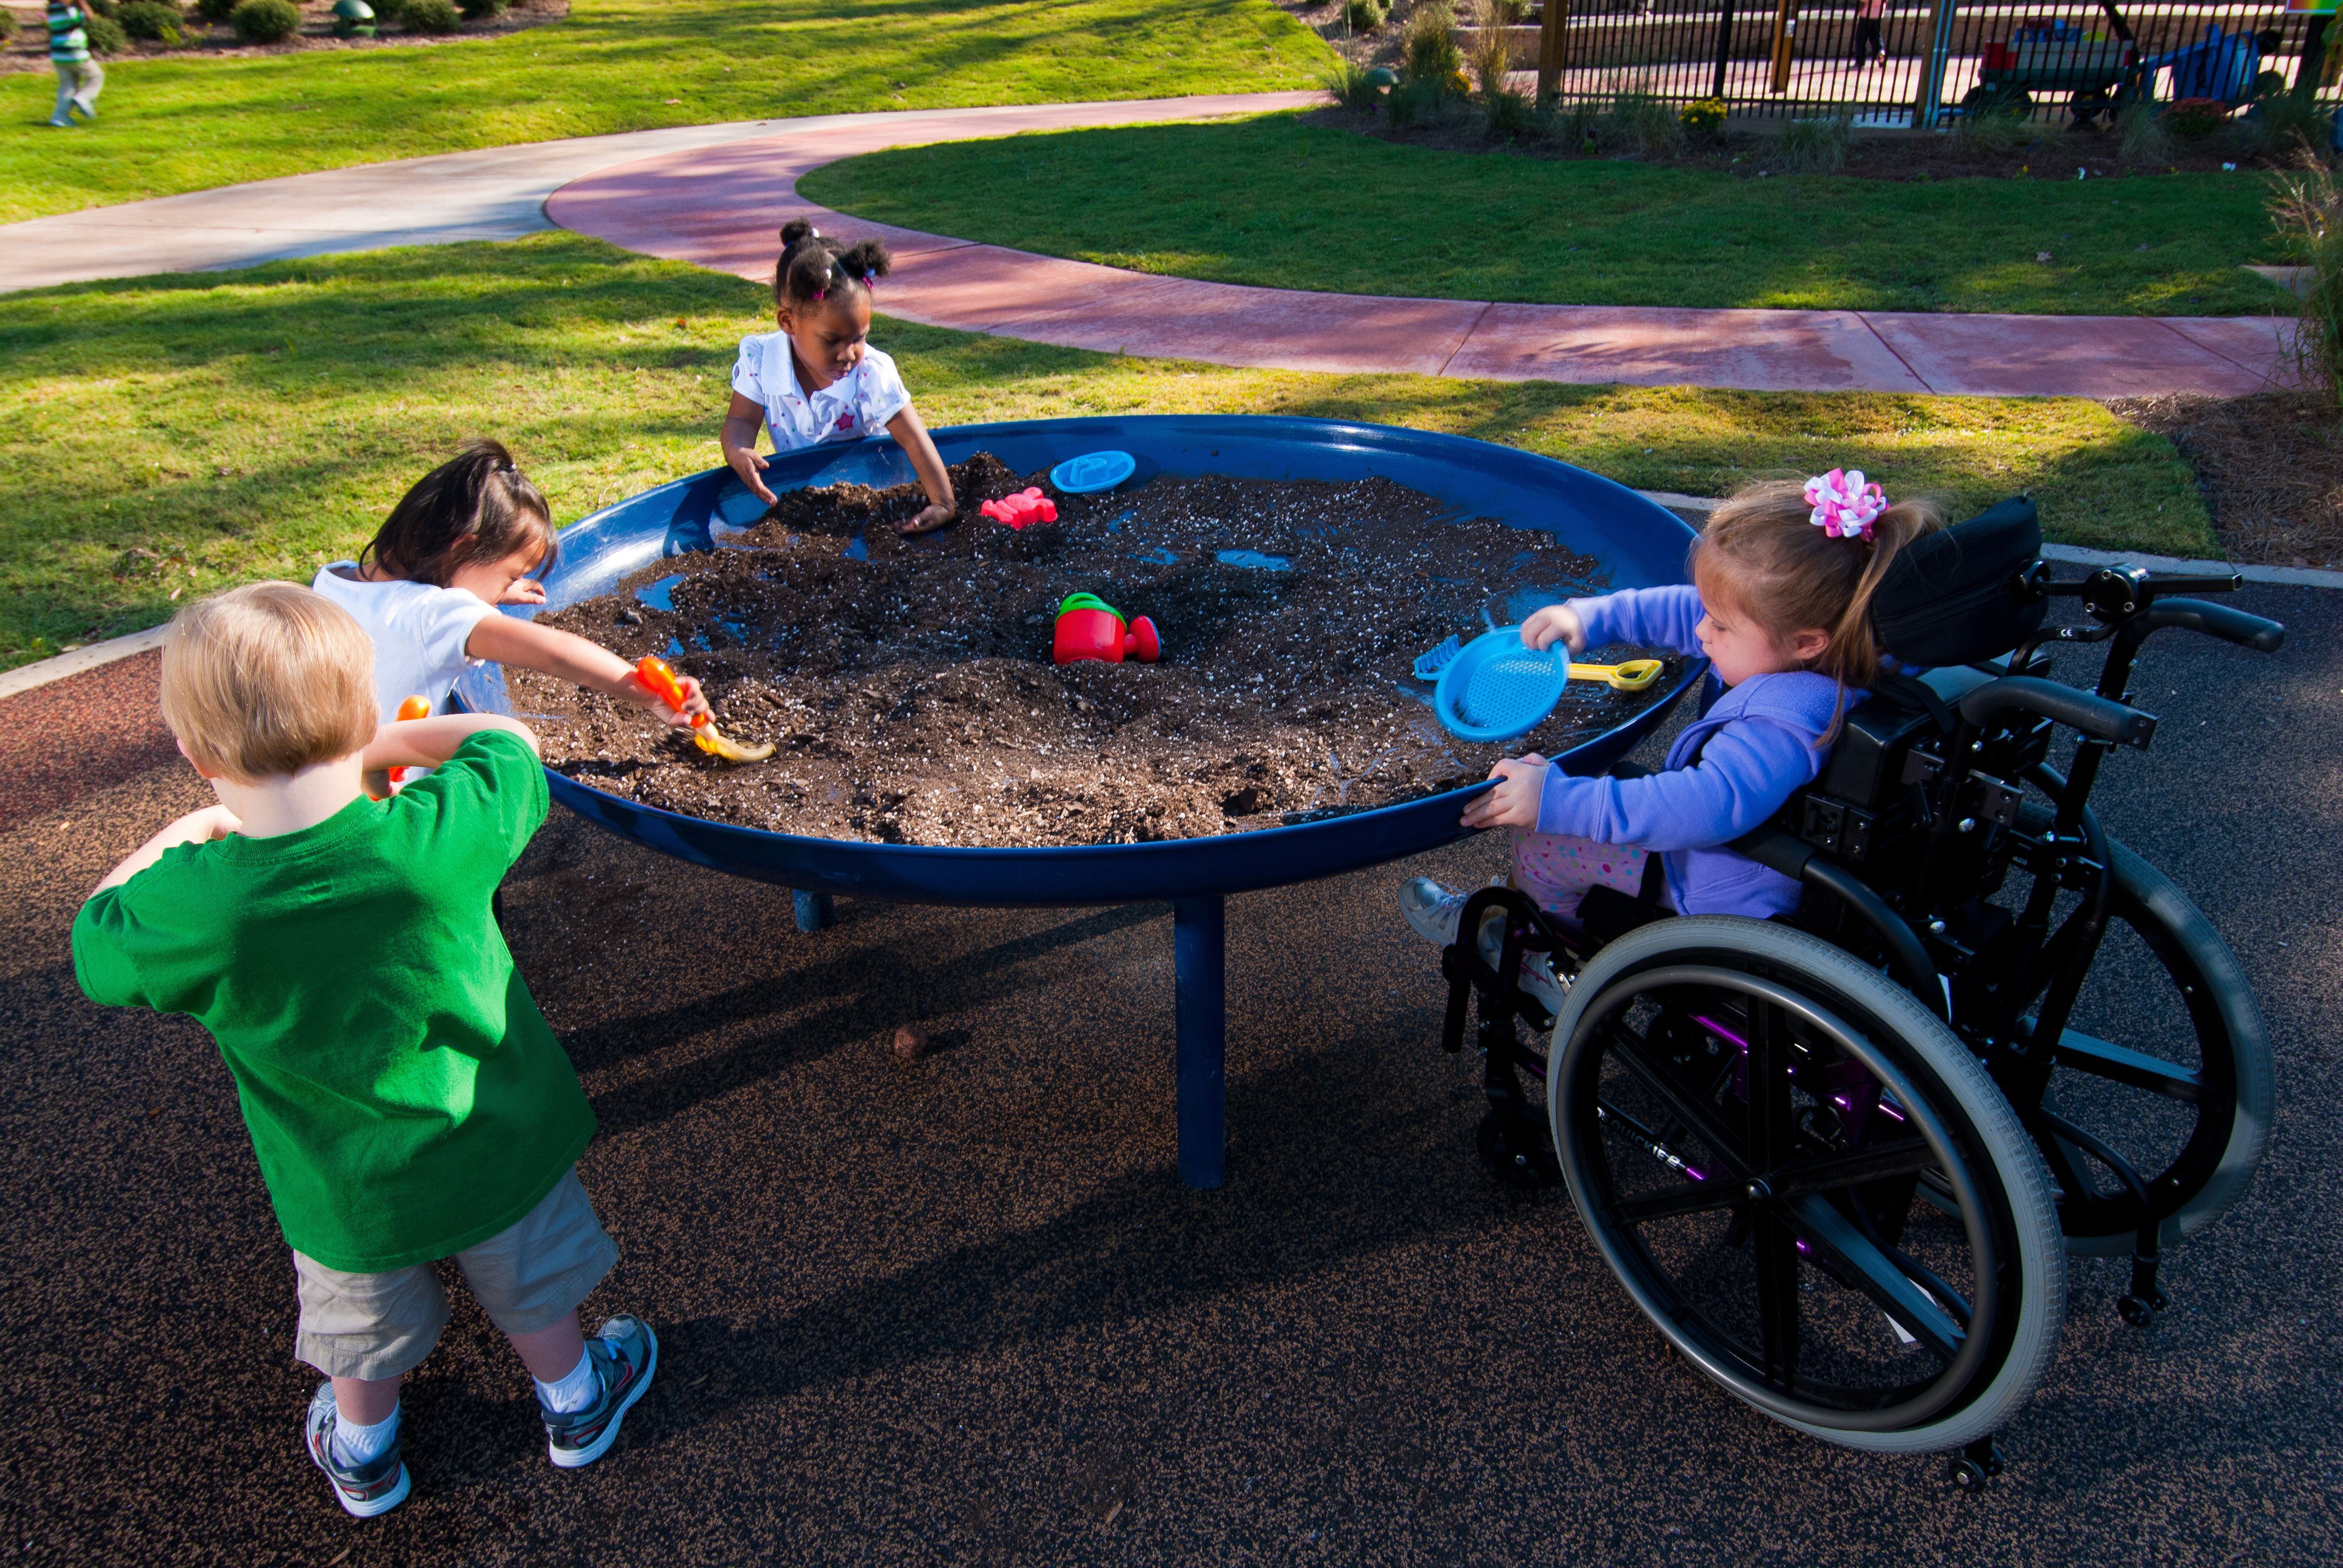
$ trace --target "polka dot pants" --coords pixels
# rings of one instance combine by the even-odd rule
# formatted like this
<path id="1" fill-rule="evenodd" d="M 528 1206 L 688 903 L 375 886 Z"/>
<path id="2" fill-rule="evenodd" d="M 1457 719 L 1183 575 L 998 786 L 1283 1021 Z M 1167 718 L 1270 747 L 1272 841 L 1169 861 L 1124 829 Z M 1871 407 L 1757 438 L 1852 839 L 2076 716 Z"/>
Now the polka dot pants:
<path id="1" fill-rule="evenodd" d="M 1639 847 L 1609 845 L 1577 836 L 1543 834 L 1517 829 L 1513 832 L 1513 887 L 1535 900 L 1547 913 L 1574 924 L 1578 908 L 1587 891 L 1596 886 L 1607 886 L 1632 896 L 1640 892 L 1650 851 Z"/>

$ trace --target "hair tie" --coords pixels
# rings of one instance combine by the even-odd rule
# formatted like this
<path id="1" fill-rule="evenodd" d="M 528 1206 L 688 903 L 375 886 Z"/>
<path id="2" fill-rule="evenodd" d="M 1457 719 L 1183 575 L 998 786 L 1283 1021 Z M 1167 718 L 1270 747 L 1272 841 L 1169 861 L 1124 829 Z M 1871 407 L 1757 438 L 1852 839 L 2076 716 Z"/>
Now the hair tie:
<path id="1" fill-rule="evenodd" d="M 1826 474 L 1811 477 L 1805 486 L 1805 498 L 1811 507 L 1810 522 L 1825 529 L 1826 536 L 1869 541 L 1874 538 L 1874 523 L 1890 506 L 1879 485 L 1866 482 L 1863 471 L 1835 468 Z"/>
<path id="2" fill-rule="evenodd" d="M 861 276 L 861 281 L 867 290 L 874 290 L 878 276 L 874 269 L 866 269 Z"/>

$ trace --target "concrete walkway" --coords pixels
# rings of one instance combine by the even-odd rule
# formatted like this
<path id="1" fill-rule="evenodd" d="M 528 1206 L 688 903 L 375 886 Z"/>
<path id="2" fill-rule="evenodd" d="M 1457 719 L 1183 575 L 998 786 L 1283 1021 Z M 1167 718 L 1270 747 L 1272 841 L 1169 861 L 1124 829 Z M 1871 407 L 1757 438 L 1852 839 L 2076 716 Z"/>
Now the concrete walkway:
<path id="1" fill-rule="evenodd" d="M 1125 124 L 1302 106 L 1321 100 L 1321 93 L 1302 92 L 1112 102 L 1015 109 L 982 108 L 820 116 L 688 126 L 491 148 L 271 179 L 0 226 L 0 292 L 105 278 L 246 267 L 274 260 L 407 245 L 511 239 L 556 226 L 545 215 L 545 201 L 557 188 L 606 166 L 663 154 L 685 154 L 745 139 L 822 133 L 850 126 L 881 138 L 876 145 L 979 136 L 1043 126 Z"/>
<path id="2" fill-rule="evenodd" d="M 1493 379 L 1695 386 L 1770 391 L 1849 391 L 2114 397 L 2189 392 L 2228 397 L 2261 390 L 2280 376 L 2285 317 L 2168 318 L 1552 306 L 1285 291 L 1156 276 L 863 222 L 800 199 L 796 180 L 829 162 L 884 147 L 967 137 L 968 123 L 916 126 L 876 117 L 792 126 L 785 134 L 665 153 L 603 169 L 561 188 L 546 206 L 555 222 L 637 251 L 769 280 L 780 223 L 801 215 L 837 233 L 884 235 L 898 256 L 895 272 L 878 291 L 882 313 L 928 324 L 1091 349 L 1248 367 L 1346 373 L 1404 373 Z M 1096 112 L 1117 105 L 1000 110 L 997 132 L 1105 122 Z"/>
<path id="3" fill-rule="evenodd" d="M 1320 95 L 1295 93 L 840 116 L 669 129 L 507 147 L 317 173 L 0 226 L 0 290 L 156 272 L 232 268 L 295 256 L 422 243 L 512 238 L 558 225 L 637 250 L 762 279 L 769 276 L 779 225 L 798 214 L 851 233 L 885 233 L 899 254 L 898 272 L 880 290 L 882 312 L 923 323 L 1087 348 L 1258 367 L 1785 390 L 2123 397 L 2183 392 L 2237 397 L 2279 377 L 2285 318 L 2103 317 L 1546 306 L 1291 292 L 1159 277 L 860 222 L 799 199 L 796 179 L 821 164 L 890 146 L 1302 106 Z"/>

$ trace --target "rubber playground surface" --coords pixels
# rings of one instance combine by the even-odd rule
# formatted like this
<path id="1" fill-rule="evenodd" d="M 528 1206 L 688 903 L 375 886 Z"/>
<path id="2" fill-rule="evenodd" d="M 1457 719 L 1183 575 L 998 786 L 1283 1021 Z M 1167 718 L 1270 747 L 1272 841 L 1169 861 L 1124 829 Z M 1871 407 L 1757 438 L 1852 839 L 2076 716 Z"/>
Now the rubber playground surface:
<path id="1" fill-rule="evenodd" d="M 626 1258 L 586 1311 L 642 1312 L 664 1342 L 658 1379 L 602 1462 L 576 1474 L 550 1470 L 523 1373 L 469 1302 L 405 1393 L 413 1499 L 378 1522 L 346 1519 L 301 1452 L 297 1424 L 316 1377 L 287 1358 L 294 1290 L 223 1067 L 195 1025 L 88 1006 L 73 988 L 65 934 L 82 894 L 154 825 L 206 798 L 154 720 L 151 653 L 0 702 L 1 1196 L 14 1220 L 0 1282 L 0 1547 L 38 1563 L 2331 1563 L 2340 1553 L 2336 1225 L 2343 1153 L 2334 1098 L 2338 840 L 2342 599 L 2317 589 L 2252 587 L 2237 601 L 2292 628 L 2275 659 L 2175 636 L 2150 644 L 2137 699 L 2164 719 L 2152 750 L 2111 762 L 2097 799 L 2109 824 L 2204 905 L 2237 950 L 2272 1020 L 2279 1067 L 2278 1128 L 2258 1185 L 2221 1226 L 2168 1255 L 2174 1309 L 2147 1332 L 2117 1322 L 2122 1264 L 2081 1261 L 2054 1374 L 2003 1443 L 2011 1469 L 1979 1499 L 1950 1493 L 1939 1460 L 1865 1458 L 1799 1436 L 1733 1403 L 1663 1350 L 1598 1261 L 1565 1198 L 1513 1201 L 1477 1168 L 1478 1070 L 1439 1053 L 1433 957 L 1392 912 L 1393 880 L 1417 869 L 1463 881 L 1499 865 L 1489 838 L 1418 861 L 1230 902 L 1230 1183 L 1191 1192 L 1172 1171 L 1170 916 L 1163 907 L 1001 913 L 840 901 L 836 930 L 801 937 L 779 892 L 644 852 L 558 810 L 507 886 L 508 930 L 522 968 L 580 1070 L 603 1127 L 581 1170 Z M 899 1066 L 886 1041 L 908 1020 L 936 1031 L 931 1058 Z"/>

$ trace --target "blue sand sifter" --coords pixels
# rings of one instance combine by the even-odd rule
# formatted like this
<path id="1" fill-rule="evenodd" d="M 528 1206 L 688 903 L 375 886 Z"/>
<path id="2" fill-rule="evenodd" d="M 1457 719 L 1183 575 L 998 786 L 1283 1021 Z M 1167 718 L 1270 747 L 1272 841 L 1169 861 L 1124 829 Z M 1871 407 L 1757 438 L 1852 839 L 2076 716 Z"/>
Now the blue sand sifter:
<path id="1" fill-rule="evenodd" d="M 1483 742 L 1506 741 L 1534 729 L 1552 711 L 1572 678 L 1600 680 L 1616 691 L 1637 692 L 1652 687 L 1664 672 L 1662 659 L 1638 658 L 1614 666 L 1573 662 L 1561 641 L 1543 652 L 1523 645 L 1517 626 L 1492 630 L 1454 653 L 1439 671 L 1433 696 L 1434 712 L 1443 725 L 1460 739 Z M 1447 649 L 1445 643 L 1418 661 L 1418 668 Z"/>
<path id="2" fill-rule="evenodd" d="M 1439 672 L 1433 705 L 1441 724 L 1462 739 L 1494 743 L 1513 739 L 1535 728 L 1561 699 L 1570 677 L 1566 647 L 1537 651 L 1522 644 L 1517 626 L 1492 631 L 1465 645 Z"/>
<path id="3" fill-rule="evenodd" d="M 1109 490 L 1131 477 L 1137 465 L 1131 454 L 1116 449 L 1086 454 L 1066 460 L 1051 469 L 1050 478 L 1060 491 L 1070 494 L 1088 494 Z"/>

